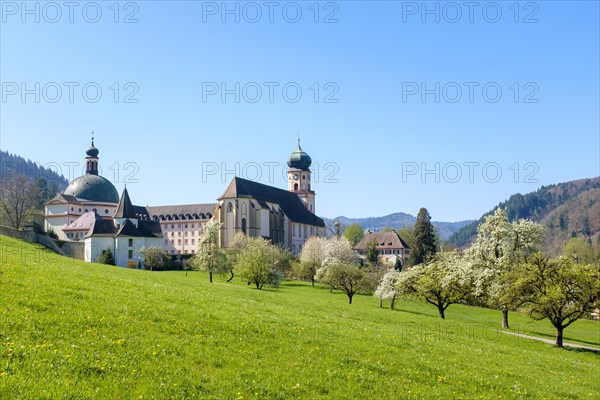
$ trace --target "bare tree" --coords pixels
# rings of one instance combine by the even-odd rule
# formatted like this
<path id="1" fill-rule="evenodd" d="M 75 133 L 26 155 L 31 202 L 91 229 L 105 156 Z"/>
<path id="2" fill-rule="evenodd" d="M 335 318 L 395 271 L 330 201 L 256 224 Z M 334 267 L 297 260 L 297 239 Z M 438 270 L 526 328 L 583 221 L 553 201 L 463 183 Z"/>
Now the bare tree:
<path id="1" fill-rule="evenodd" d="M 36 206 L 39 202 L 40 193 L 37 186 L 34 181 L 23 174 L 11 173 L 3 178 L 0 182 L 0 209 L 4 218 L 10 225 L 16 229 L 20 229 L 28 219 L 32 217 L 36 210 Z"/>

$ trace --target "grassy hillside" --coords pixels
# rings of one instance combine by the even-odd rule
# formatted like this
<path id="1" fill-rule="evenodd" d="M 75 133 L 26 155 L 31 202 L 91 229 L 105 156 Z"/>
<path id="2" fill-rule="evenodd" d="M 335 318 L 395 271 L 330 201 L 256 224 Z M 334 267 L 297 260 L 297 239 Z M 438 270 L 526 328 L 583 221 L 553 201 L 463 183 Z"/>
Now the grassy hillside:
<path id="1" fill-rule="evenodd" d="M 464 306 L 450 306 L 445 322 L 439 319 L 434 308 L 422 303 L 399 303 L 396 311 L 378 308 L 376 298 L 359 296 L 348 306 L 345 296 L 299 282 L 285 282 L 280 289 L 258 291 L 241 282 L 209 284 L 205 274 L 175 272 L 155 273 L 84 263 L 54 255 L 39 247 L 0 236 L 0 398 L 63 398 L 182 399 L 186 398 L 221 399 L 281 399 L 300 398 L 345 399 L 438 399 L 442 398 L 525 399 L 592 399 L 600 390 L 600 357 L 590 352 L 558 349 L 540 342 L 516 338 L 498 333 L 499 312 Z M 566 330 L 566 340 L 600 347 L 600 323 L 582 320 Z M 526 316 L 512 313 L 513 328 L 542 335 L 553 335 L 549 323 L 530 324 Z"/>
<path id="2" fill-rule="evenodd" d="M 554 256 L 558 255 L 569 238 L 573 236 L 588 238 L 595 244 L 600 233 L 600 204 L 598 200 L 600 195 L 600 177 L 577 180 L 554 185 L 544 186 L 536 191 L 524 195 L 520 194 L 513 195 L 507 200 L 501 203 L 478 220 L 462 228 L 451 236 L 448 241 L 458 246 L 466 245 L 475 239 L 478 225 L 498 207 L 506 209 L 511 221 L 522 218 L 526 218 L 542 224 L 547 228 L 548 234 L 545 246 L 545 251 Z"/>

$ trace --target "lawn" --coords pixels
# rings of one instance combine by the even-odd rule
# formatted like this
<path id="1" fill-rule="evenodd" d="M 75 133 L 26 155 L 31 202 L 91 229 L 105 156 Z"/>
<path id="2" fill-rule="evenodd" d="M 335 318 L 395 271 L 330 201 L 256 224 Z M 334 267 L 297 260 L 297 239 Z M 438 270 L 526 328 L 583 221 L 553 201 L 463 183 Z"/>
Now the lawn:
<path id="1" fill-rule="evenodd" d="M 358 295 L 351 306 L 344 295 L 296 281 L 284 281 L 281 288 L 258 291 L 237 279 L 229 284 L 218 278 L 213 285 L 203 273 L 137 271 L 80 262 L 52 254 L 37 246 L 0 236 L 0 399 L 108 398 L 113 399 L 279 399 L 302 398 L 343 399 L 474 399 L 596 399 L 600 390 L 600 356 L 591 352 L 561 349 L 536 341 L 512 337 L 497 332 L 500 320 L 499 311 L 456 305 L 449 307 L 445 321 L 438 318 L 436 308 L 420 302 L 399 302 L 396 311 L 379 308 L 377 299 Z M 565 341 L 600 347 L 600 322 L 578 321 L 565 331 Z M 546 320 L 531 324 L 528 317 L 511 312 L 513 330 L 552 338 L 552 328 Z"/>

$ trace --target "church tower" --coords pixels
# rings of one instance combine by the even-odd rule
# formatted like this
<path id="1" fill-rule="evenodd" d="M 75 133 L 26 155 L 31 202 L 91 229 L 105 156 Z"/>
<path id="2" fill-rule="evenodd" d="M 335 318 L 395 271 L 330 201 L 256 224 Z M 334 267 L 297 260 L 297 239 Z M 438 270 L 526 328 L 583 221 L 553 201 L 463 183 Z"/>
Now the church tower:
<path id="1" fill-rule="evenodd" d="M 91 146 L 86 152 L 86 174 L 98 175 L 98 165 L 99 159 L 98 157 L 99 151 L 94 145 L 94 137 L 92 131 L 92 139 Z"/>
<path id="2" fill-rule="evenodd" d="M 303 151 L 300 145 L 300 139 L 298 139 L 298 148 L 288 157 L 288 190 L 291 192 L 296 193 L 310 211 L 314 214 L 315 212 L 315 193 L 311 188 L 311 172 L 309 168 L 312 163 L 311 157 L 307 153 Z"/>

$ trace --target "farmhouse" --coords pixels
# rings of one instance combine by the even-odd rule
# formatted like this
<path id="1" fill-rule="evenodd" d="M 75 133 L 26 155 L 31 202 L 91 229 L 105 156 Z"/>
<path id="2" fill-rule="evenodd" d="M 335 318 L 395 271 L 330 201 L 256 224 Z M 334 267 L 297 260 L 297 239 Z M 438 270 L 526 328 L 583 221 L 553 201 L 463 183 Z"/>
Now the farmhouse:
<path id="1" fill-rule="evenodd" d="M 358 253 L 363 256 L 365 255 L 369 244 L 374 240 L 376 243 L 376 249 L 379 256 L 388 261 L 394 262 L 399 258 L 403 264 L 407 261 L 410 255 L 410 248 L 398 234 L 397 232 L 393 231 L 387 232 L 368 232 L 363 238 L 355 247 Z"/>

